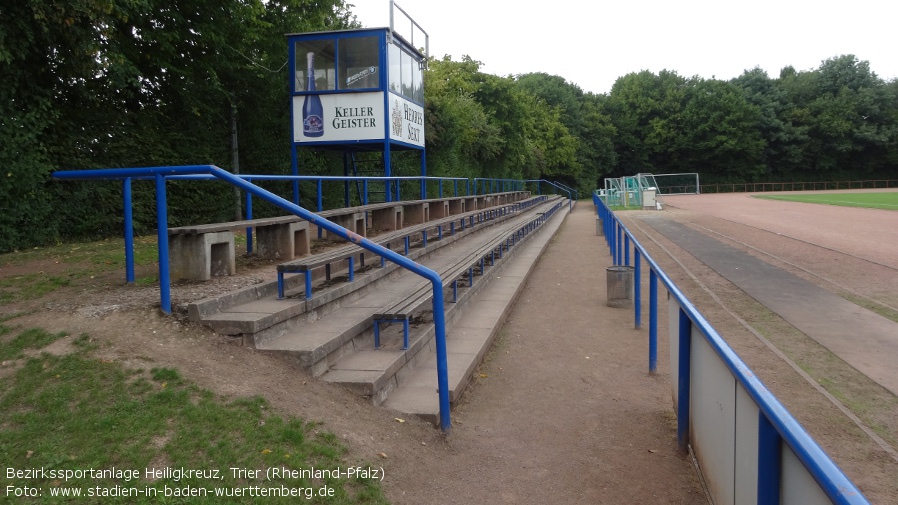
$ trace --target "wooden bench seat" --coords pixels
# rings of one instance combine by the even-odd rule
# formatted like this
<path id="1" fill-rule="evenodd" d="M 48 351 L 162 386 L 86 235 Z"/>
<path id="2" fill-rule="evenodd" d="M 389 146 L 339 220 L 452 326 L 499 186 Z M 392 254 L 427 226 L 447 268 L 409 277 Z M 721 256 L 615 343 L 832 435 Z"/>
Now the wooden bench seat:
<path id="1" fill-rule="evenodd" d="M 438 272 L 443 280 L 443 290 L 452 285 L 453 291 L 453 302 L 457 301 L 458 281 L 467 276 L 468 288 L 473 287 L 476 273 L 484 274 L 488 257 L 490 266 L 495 264 L 497 253 L 501 259 L 503 253 L 532 231 L 541 225 L 558 207 L 560 203 L 552 207 L 549 212 L 540 212 L 522 225 L 510 226 L 503 226 L 492 232 L 490 239 L 482 246 L 472 251 Z M 415 315 L 425 310 L 432 301 L 433 292 L 431 286 L 423 286 L 395 304 L 386 307 L 373 315 L 374 347 L 380 348 L 380 325 L 384 323 L 403 323 L 403 350 L 409 347 L 409 322 Z"/>
<path id="2" fill-rule="evenodd" d="M 428 231 L 435 229 L 437 233 L 437 240 L 441 240 L 445 231 L 454 235 L 457 229 L 462 230 L 509 214 L 519 209 L 528 207 L 545 198 L 535 197 L 528 200 L 480 210 L 469 211 L 465 213 L 406 227 L 396 231 L 377 236 L 373 241 L 391 250 L 398 241 L 402 243 L 404 256 L 409 254 L 411 237 L 420 235 L 422 247 L 427 247 Z M 330 265 L 340 261 L 346 261 L 349 281 L 353 282 L 354 278 L 356 255 L 363 264 L 365 251 L 353 243 L 321 254 L 284 263 L 278 265 L 278 299 L 284 299 L 284 275 L 288 273 L 304 274 L 304 290 L 306 299 L 312 298 L 312 270 L 325 267 L 325 279 L 330 280 Z M 380 266 L 385 266 L 383 258 Z"/>
<path id="3" fill-rule="evenodd" d="M 247 239 L 252 241 L 252 230 L 255 229 L 257 252 L 261 257 L 274 260 L 287 261 L 310 254 L 311 226 L 316 225 L 293 215 L 288 216 L 169 228 L 169 255 L 172 278 L 176 279 L 207 280 L 216 275 L 232 275 L 236 272 L 234 230 L 247 229 Z M 369 229 L 393 232 L 409 225 L 422 224 L 494 205 L 498 202 L 508 202 L 526 195 L 526 191 L 513 193 L 436 199 L 387 202 L 323 211 L 316 214 L 367 238 Z M 324 237 L 323 229 L 316 226 L 319 237 Z"/>

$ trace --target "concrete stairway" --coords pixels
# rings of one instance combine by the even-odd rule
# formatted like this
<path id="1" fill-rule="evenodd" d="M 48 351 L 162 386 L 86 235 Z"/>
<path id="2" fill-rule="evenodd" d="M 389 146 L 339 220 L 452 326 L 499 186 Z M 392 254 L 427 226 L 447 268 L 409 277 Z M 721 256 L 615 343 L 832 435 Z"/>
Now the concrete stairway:
<path id="1" fill-rule="evenodd" d="M 314 299 L 292 298 L 277 300 L 270 288 L 259 287 L 230 295 L 230 299 L 204 300 L 190 307 L 190 315 L 220 333 L 240 336 L 245 344 L 261 350 L 290 356 L 323 380 L 341 384 L 379 404 L 436 421 L 438 410 L 432 315 L 429 310 L 410 319 L 409 349 L 402 349 L 402 324 L 381 325 L 380 349 L 374 349 L 372 315 L 430 284 L 427 280 L 400 269 L 389 270 L 375 267 L 356 275 L 355 282 L 334 286 L 328 289 L 316 288 Z M 464 275 L 455 304 L 451 283 L 445 291 L 451 402 L 457 400 L 487 350 L 532 267 L 568 212 L 568 201 L 556 198 L 462 235 L 428 243 L 428 247 L 411 251 L 409 256 L 439 273 L 448 270 L 471 250 L 488 247 L 501 230 L 515 230 L 561 204 L 563 208 L 531 233 L 520 233 L 520 239 L 493 263 L 476 270 L 473 281 Z"/>

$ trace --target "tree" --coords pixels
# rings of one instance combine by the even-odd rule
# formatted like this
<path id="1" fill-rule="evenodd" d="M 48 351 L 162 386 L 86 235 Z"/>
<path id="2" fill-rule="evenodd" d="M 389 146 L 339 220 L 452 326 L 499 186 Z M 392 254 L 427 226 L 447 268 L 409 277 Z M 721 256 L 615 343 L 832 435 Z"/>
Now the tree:
<path id="1" fill-rule="evenodd" d="M 685 102 L 678 121 L 679 137 L 672 142 L 677 159 L 681 164 L 677 171 L 699 172 L 705 179 L 750 181 L 755 180 L 765 171 L 762 161 L 764 142 L 757 127 L 760 117 L 760 109 L 747 101 L 741 89 L 730 83 L 717 80 L 706 80 L 693 78 L 685 89 Z"/>
<path id="2" fill-rule="evenodd" d="M 804 153 L 803 146 L 807 141 L 807 126 L 794 124 L 791 119 L 791 110 L 794 106 L 785 91 L 761 69 L 757 67 L 747 71 L 731 81 L 743 91 L 747 101 L 759 109 L 757 128 L 765 144 L 760 162 L 764 165 L 764 172 L 766 176 L 776 179 L 793 177 L 802 170 Z"/>

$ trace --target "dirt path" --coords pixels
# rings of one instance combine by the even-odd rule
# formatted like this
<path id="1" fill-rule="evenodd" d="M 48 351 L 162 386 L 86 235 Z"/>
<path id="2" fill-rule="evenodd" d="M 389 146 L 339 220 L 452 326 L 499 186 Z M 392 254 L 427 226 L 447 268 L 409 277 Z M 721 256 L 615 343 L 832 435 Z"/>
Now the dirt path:
<path id="1" fill-rule="evenodd" d="M 590 205 L 578 204 L 546 251 L 508 319 L 498 341 L 481 371 L 484 377 L 466 395 L 455 415 L 456 425 L 450 438 L 446 463 L 453 469 L 439 485 L 447 490 L 440 503 L 592 504 L 603 503 L 657 503 L 702 504 L 706 502 L 690 462 L 677 454 L 669 385 L 663 370 L 656 377 L 647 373 L 647 339 L 645 330 L 633 330 L 632 310 L 605 307 L 606 267 L 611 264 L 607 249 L 595 234 L 595 215 Z M 428 495 L 424 494 L 396 503 L 423 503 Z"/>

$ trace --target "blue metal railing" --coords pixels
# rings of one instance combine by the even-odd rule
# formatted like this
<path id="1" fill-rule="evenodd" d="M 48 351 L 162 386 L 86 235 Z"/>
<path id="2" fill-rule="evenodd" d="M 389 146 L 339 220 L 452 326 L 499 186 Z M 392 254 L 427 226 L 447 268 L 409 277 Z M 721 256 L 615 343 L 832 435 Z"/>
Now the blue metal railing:
<path id="1" fill-rule="evenodd" d="M 517 179 L 489 178 L 473 178 L 474 194 L 484 194 L 522 190 L 524 181 Z"/>
<path id="2" fill-rule="evenodd" d="M 168 251 L 167 212 L 165 183 L 167 177 L 208 174 L 261 198 L 324 229 L 328 232 L 352 242 L 369 251 L 397 264 L 406 269 L 430 281 L 433 287 L 433 314 L 434 318 L 441 430 L 448 432 L 451 427 L 448 376 L 444 298 L 441 278 L 436 272 L 313 213 L 289 201 L 213 165 L 195 165 L 191 166 L 73 171 L 60 171 L 53 174 L 54 178 L 66 180 L 124 180 L 127 188 L 130 184 L 129 180 L 136 178 L 151 178 L 155 179 L 161 308 L 164 312 L 171 313 L 170 280 Z"/>
<path id="3" fill-rule="evenodd" d="M 634 251 L 634 324 L 637 328 L 641 325 L 640 301 L 641 265 L 643 259 L 648 263 L 650 271 L 650 286 L 649 371 L 655 374 L 657 362 L 657 284 L 659 279 L 679 306 L 678 328 L 670 330 L 678 334 L 677 393 L 677 434 L 679 447 L 685 450 L 689 441 L 690 422 L 691 354 L 690 344 L 693 326 L 697 329 L 736 380 L 759 408 L 757 460 L 757 504 L 779 503 L 781 490 L 782 460 L 780 448 L 783 441 L 809 473 L 819 487 L 834 504 L 869 504 L 864 496 L 791 414 L 754 374 L 657 264 L 627 228 L 595 193 L 593 201 L 615 265 L 629 265 L 630 241 Z"/>
<path id="4" fill-rule="evenodd" d="M 564 185 L 563 184 L 543 179 L 533 179 L 522 181 L 525 183 L 537 183 L 537 194 L 541 196 L 541 183 L 546 183 L 566 193 L 567 193 L 569 201 L 569 207 L 572 211 L 574 201 L 577 200 L 577 191 Z"/>
<path id="5" fill-rule="evenodd" d="M 234 174 L 238 177 L 247 181 L 293 181 L 295 185 L 294 198 L 293 203 L 299 205 L 300 188 L 298 184 L 303 181 L 314 182 L 316 187 L 316 212 L 323 212 L 323 182 L 362 182 L 363 186 L 361 205 L 369 205 L 369 182 L 374 181 L 395 182 L 396 195 L 388 195 L 388 201 L 401 202 L 400 181 L 421 181 L 421 199 L 426 199 L 427 190 L 426 183 L 437 181 L 439 198 L 443 198 L 445 182 L 453 182 L 453 195 L 457 197 L 459 190 L 459 182 L 465 181 L 465 196 L 469 196 L 471 192 L 471 183 L 469 179 L 461 178 L 421 176 L 395 177 L 367 176 L 310 176 Z M 216 180 L 214 176 L 206 174 L 169 176 L 167 180 Z M 246 192 L 244 217 L 247 221 L 253 219 L 253 206 L 252 193 Z M 247 253 L 253 253 L 253 229 L 249 226 L 246 230 L 247 244 Z M 126 200 L 125 204 L 126 208 L 130 207 L 130 200 Z"/>
<path id="6" fill-rule="evenodd" d="M 401 201 L 400 182 L 405 181 L 420 181 L 420 198 L 426 200 L 427 182 L 438 182 L 438 192 L 441 198 L 444 192 L 444 183 L 452 182 L 453 186 L 453 196 L 459 196 L 459 182 L 465 182 L 465 195 L 471 195 L 471 181 L 467 178 L 420 176 L 403 176 L 395 177 L 373 176 L 326 176 L 306 175 L 302 176 L 284 175 L 258 175 L 238 174 L 240 178 L 249 181 L 293 181 L 298 183 L 303 181 L 314 182 L 316 187 L 316 202 L 318 211 L 323 211 L 323 182 L 363 182 L 362 205 L 369 204 L 369 193 L 368 188 L 371 181 L 395 182 L 396 193 L 388 195 L 388 201 Z M 172 180 L 182 179 L 197 180 L 209 180 L 215 178 L 210 175 L 186 175 L 167 177 Z M 295 194 L 293 203 L 298 204 L 299 192 L 298 189 Z"/>

